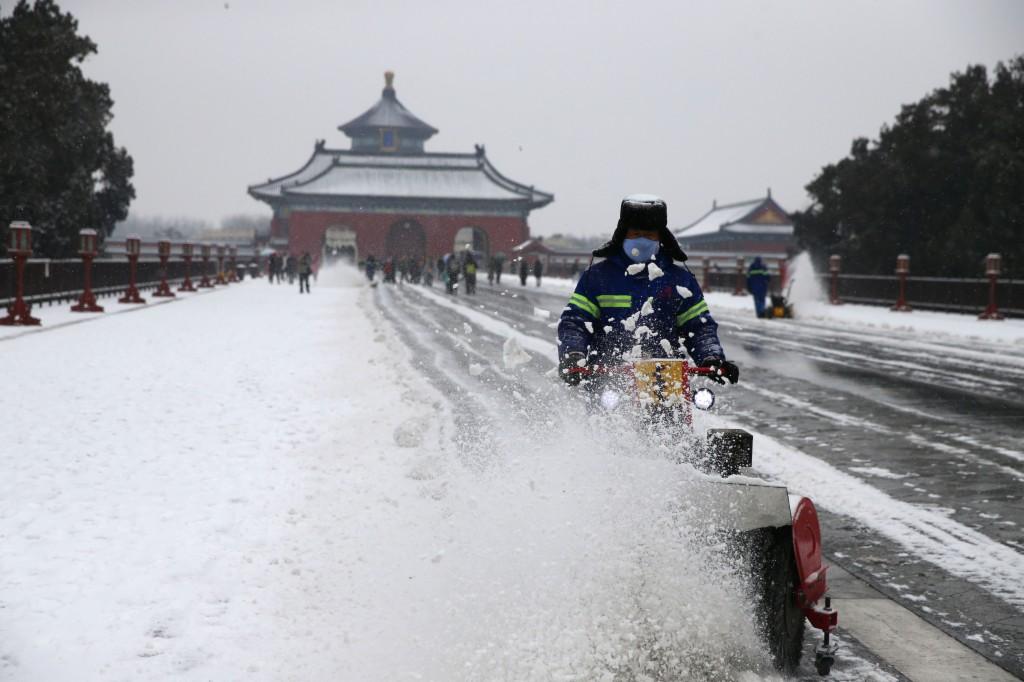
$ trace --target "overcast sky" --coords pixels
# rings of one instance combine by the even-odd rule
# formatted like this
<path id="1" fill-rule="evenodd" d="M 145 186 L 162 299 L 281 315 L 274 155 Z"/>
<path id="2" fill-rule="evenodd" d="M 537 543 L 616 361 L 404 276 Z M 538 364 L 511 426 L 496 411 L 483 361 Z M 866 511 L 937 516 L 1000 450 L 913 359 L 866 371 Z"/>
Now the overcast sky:
<path id="1" fill-rule="evenodd" d="M 335 128 L 369 108 L 379 98 L 385 69 L 395 70 L 397 96 L 414 113 L 441 131 L 427 145 L 429 151 L 468 152 L 483 142 L 494 165 L 507 176 L 556 194 L 556 202 L 530 215 L 534 233 L 607 233 L 615 223 L 620 196 L 633 192 L 658 193 L 668 201 L 670 225 L 678 227 L 697 219 L 712 203 L 759 197 L 770 186 L 783 207 L 797 211 L 809 202 L 803 188 L 823 165 L 845 155 L 854 136 L 872 136 L 906 104 L 947 83 L 950 72 L 974 63 L 992 64 L 1024 51 L 1024 1 L 733 2 L 448 2 L 188 0 L 65 0 L 60 4 L 80 19 L 80 29 L 98 43 L 99 53 L 85 64 L 89 76 L 110 83 L 115 104 L 112 131 L 135 159 L 136 215 L 194 215 L 217 223 L 226 214 L 270 212 L 246 194 L 246 186 L 296 170 L 310 156 L 315 138 L 346 149 L 349 140 Z"/>

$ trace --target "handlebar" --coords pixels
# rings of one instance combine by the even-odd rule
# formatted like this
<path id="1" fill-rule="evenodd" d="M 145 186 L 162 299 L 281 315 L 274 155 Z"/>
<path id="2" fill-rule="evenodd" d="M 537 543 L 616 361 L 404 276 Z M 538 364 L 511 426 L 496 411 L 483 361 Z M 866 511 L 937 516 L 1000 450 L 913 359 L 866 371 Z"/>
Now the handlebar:
<path id="1" fill-rule="evenodd" d="M 603 365 L 599 365 L 583 367 L 571 367 L 566 369 L 566 373 L 579 374 L 589 376 L 603 374 L 627 374 L 632 373 L 633 369 L 632 365 L 625 363 L 624 364 L 611 366 Z M 685 369 L 686 374 L 691 375 L 698 375 L 709 376 L 714 373 L 714 368 L 687 365 Z"/>

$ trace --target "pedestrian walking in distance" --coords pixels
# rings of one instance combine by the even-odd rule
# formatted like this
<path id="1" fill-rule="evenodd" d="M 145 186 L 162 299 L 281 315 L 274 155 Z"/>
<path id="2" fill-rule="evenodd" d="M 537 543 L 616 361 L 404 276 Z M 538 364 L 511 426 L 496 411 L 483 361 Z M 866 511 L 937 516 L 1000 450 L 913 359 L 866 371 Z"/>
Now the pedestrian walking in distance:
<path id="1" fill-rule="evenodd" d="M 446 290 L 448 294 L 456 295 L 459 280 L 460 268 L 458 257 L 454 253 L 448 255 L 446 259 L 446 269 L 445 274 Z"/>
<path id="2" fill-rule="evenodd" d="M 477 263 L 472 253 L 466 251 L 464 266 L 463 264 L 464 279 L 466 286 L 466 295 L 472 295 L 476 294 Z"/>
<path id="3" fill-rule="evenodd" d="M 310 277 L 312 273 L 312 261 L 309 252 L 304 252 L 299 260 L 297 265 L 300 289 L 300 293 L 310 293 Z"/>
<path id="4" fill-rule="evenodd" d="M 539 257 L 534 261 L 533 270 L 533 274 L 536 279 L 536 286 L 539 287 L 541 286 L 541 280 L 543 272 L 543 264 Z"/>
<path id="5" fill-rule="evenodd" d="M 526 286 L 526 284 L 529 272 L 527 261 L 523 258 L 521 258 L 519 268 L 519 278 L 522 286 Z"/>

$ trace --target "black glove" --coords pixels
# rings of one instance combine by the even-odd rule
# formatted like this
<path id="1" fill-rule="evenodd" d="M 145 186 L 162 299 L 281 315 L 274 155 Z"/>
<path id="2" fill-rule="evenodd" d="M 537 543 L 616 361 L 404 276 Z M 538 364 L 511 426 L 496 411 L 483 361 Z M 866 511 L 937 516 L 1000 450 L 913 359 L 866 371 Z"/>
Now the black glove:
<path id="1" fill-rule="evenodd" d="M 710 368 L 714 370 L 708 377 L 720 384 L 725 384 L 727 379 L 730 384 L 737 384 L 739 375 L 739 369 L 737 365 L 727 360 L 719 358 L 711 358 L 701 363 L 702 367 Z"/>
<path id="2" fill-rule="evenodd" d="M 559 363 L 559 375 L 566 384 L 573 386 L 578 385 L 584 377 L 583 371 L 568 371 L 572 369 L 580 370 L 586 365 L 581 365 L 580 361 L 585 359 L 585 354 L 579 351 L 566 353 Z"/>

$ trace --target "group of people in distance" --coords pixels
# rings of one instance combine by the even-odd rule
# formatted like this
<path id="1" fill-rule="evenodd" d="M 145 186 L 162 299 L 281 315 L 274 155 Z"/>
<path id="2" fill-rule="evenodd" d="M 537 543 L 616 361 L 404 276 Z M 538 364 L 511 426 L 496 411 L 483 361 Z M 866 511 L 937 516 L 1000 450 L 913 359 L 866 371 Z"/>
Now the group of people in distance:
<path id="1" fill-rule="evenodd" d="M 380 271 L 382 282 L 394 284 L 409 283 L 431 286 L 436 273 L 437 279 L 444 283 L 447 293 L 454 295 L 460 288 L 468 295 L 476 294 L 479 260 L 486 259 L 488 284 L 500 284 L 505 261 L 503 254 L 486 257 L 468 250 L 442 255 L 433 265 L 428 265 L 425 258 L 416 259 L 411 257 L 401 258 L 389 257 L 379 261 L 372 253 L 363 261 L 362 266 L 367 279 L 372 283 L 376 282 L 376 276 Z M 521 283 L 524 287 L 530 272 L 536 279 L 536 285 L 540 286 L 543 273 L 543 264 L 538 258 L 531 264 L 523 257 L 513 261 L 512 272 L 518 271 Z"/>
<path id="2" fill-rule="evenodd" d="M 371 254 L 363 261 L 362 266 L 368 279 L 372 282 L 379 271 L 385 283 L 421 283 L 431 286 L 433 279 L 433 271 L 427 264 L 425 259 L 419 259 L 410 257 L 402 258 L 388 257 L 381 261 Z"/>
<path id="3" fill-rule="evenodd" d="M 286 276 L 289 284 L 293 284 L 298 277 L 300 293 L 310 293 L 310 278 L 314 273 L 312 256 L 307 251 L 298 257 L 288 254 L 283 255 L 276 253 L 271 254 L 268 260 L 268 279 L 271 284 L 283 282 Z"/>

